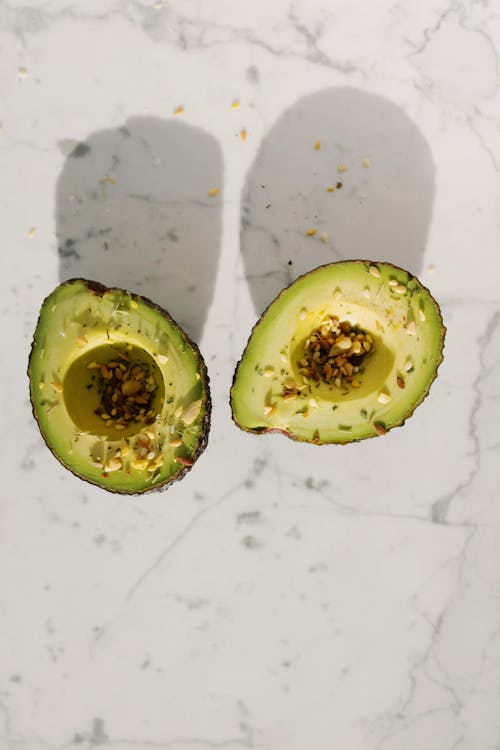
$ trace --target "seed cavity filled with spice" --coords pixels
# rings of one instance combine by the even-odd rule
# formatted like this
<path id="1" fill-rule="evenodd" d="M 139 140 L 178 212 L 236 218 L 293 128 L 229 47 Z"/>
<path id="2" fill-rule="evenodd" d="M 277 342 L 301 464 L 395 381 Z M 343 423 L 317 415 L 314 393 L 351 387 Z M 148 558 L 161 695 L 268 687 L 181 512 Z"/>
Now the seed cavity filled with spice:
<path id="1" fill-rule="evenodd" d="M 147 364 L 142 362 L 135 361 L 120 351 L 116 359 L 105 362 L 92 362 L 87 365 L 88 370 L 96 370 L 98 374 L 98 381 L 97 385 L 100 396 L 101 404 L 95 411 L 106 423 L 116 429 L 120 430 L 134 423 L 150 424 L 154 421 L 156 414 L 153 404 L 157 388 L 157 384 Z"/>
<path id="2" fill-rule="evenodd" d="M 348 320 L 340 321 L 337 316 L 329 315 L 310 335 L 305 341 L 298 364 L 298 368 L 305 382 L 318 384 L 322 382 L 333 385 L 339 388 L 359 388 L 366 358 L 374 352 L 374 344 L 372 336 L 356 325 L 352 325 Z"/>

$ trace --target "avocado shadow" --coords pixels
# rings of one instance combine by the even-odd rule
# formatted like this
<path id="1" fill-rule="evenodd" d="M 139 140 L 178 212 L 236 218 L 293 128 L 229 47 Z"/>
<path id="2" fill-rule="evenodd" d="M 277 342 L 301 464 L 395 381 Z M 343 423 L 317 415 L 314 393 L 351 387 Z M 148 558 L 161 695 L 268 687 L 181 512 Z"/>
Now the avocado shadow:
<path id="1" fill-rule="evenodd" d="M 67 157 L 56 186 L 56 228 L 61 282 L 73 277 L 80 277 L 96 280 L 108 286 L 121 287 L 148 297 L 167 310 L 196 342 L 200 339 L 208 310 L 213 298 L 220 248 L 222 221 L 223 157 L 217 141 L 204 130 L 178 122 L 149 117 L 132 117 L 122 127 L 94 132 L 81 142 L 67 141 L 60 144 Z M 211 198 L 209 191 L 216 186 L 220 192 Z"/>
<path id="2" fill-rule="evenodd" d="M 391 262 L 417 275 L 421 271 L 435 192 L 435 166 L 430 148 L 422 134 L 402 109 L 383 97 L 345 87 L 327 89 L 305 96 L 282 114 L 263 141 L 243 188 L 240 238 L 245 270 L 256 311 L 259 316 L 281 290 L 301 275 L 318 266 L 340 260 L 360 258 Z"/>

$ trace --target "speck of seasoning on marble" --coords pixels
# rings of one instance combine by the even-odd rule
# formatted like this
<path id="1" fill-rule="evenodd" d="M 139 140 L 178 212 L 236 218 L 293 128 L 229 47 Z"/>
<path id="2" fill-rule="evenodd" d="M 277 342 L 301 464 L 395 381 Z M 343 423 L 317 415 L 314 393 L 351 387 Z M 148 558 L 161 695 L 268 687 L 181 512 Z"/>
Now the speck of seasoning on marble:
<path id="1" fill-rule="evenodd" d="M 240 103 L 239 99 L 234 99 L 231 104 L 231 109 L 235 110 L 240 108 Z"/>
<path id="2" fill-rule="evenodd" d="M 211 197 L 215 197 L 220 193 L 219 188 L 215 187 L 212 187 L 208 192 L 208 196 Z"/>
<path id="3" fill-rule="evenodd" d="M 328 186 L 326 189 L 327 192 L 332 193 L 336 190 L 335 189 L 333 186 Z"/>
<path id="4" fill-rule="evenodd" d="M 364 158 L 362 161 L 363 167 L 368 168 L 371 166 L 371 160 L 368 158 Z"/>
<path id="5" fill-rule="evenodd" d="M 342 163 L 337 166 L 337 171 L 341 173 L 347 171 L 347 168 L 345 164 Z"/>
<path id="6" fill-rule="evenodd" d="M 427 268 L 428 273 L 435 273 L 437 269 L 436 265 L 434 264 L 430 264 Z"/>
<path id="7" fill-rule="evenodd" d="M 317 229 L 313 229 L 315 228 L 307 230 L 306 235 L 307 236 L 311 237 L 316 235 L 317 233 Z"/>
<path id="8" fill-rule="evenodd" d="M 321 235 L 320 240 L 321 238 L 321 242 L 325 243 L 328 242 L 329 238 L 328 234 L 325 232 L 324 231 Z"/>
<path id="9" fill-rule="evenodd" d="M 321 141 L 319 140 L 317 140 L 314 145 L 314 149 L 317 151 L 319 151 L 321 148 Z"/>
<path id="10" fill-rule="evenodd" d="M 253 549 L 258 548 L 259 544 L 257 540 L 254 536 L 250 535 L 246 535 L 248 536 L 243 537 L 241 541 L 241 542 L 245 547 L 249 549 Z"/>
<path id="11" fill-rule="evenodd" d="M 240 136 L 243 141 L 245 141 L 247 138 L 247 132 L 246 128 L 242 128 L 240 131 Z"/>
<path id="12" fill-rule="evenodd" d="M 26 67 L 20 67 L 18 70 L 18 77 L 20 80 L 25 79 L 28 75 L 28 71 Z"/>
<path id="13" fill-rule="evenodd" d="M 35 227 L 31 227 L 28 232 L 28 238 L 31 239 L 35 237 L 36 233 L 36 229 Z"/>
<path id="14" fill-rule="evenodd" d="M 173 115 L 179 115 L 184 113 L 184 108 L 181 104 L 174 109 Z"/>

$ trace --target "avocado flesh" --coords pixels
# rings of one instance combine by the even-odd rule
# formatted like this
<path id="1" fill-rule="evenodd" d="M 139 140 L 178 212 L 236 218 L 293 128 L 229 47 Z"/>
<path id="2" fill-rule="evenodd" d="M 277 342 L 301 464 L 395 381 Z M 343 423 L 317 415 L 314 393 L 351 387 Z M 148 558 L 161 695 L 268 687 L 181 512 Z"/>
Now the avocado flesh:
<path id="1" fill-rule="evenodd" d="M 318 444 L 350 442 L 380 435 L 403 423 L 426 396 L 441 361 L 445 330 L 439 308 L 429 291 L 407 271 L 386 263 L 359 260 L 340 262 L 320 267 L 297 279 L 272 302 L 254 328 L 235 374 L 231 391 L 231 403 L 234 422 L 243 429 L 255 433 L 278 431 L 294 439 Z M 327 382 L 305 382 L 300 365 L 307 341 L 332 315 L 369 335 L 374 344 L 372 350 L 361 363 L 358 388 L 345 383 L 339 387 Z M 299 390 L 294 398 L 284 398 L 289 382 L 295 382 Z"/>
<path id="2" fill-rule="evenodd" d="M 159 488 L 183 476 L 205 447 L 210 420 L 210 396 L 205 365 L 197 348 L 166 312 L 147 299 L 120 289 L 108 289 L 98 283 L 74 278 L 57 287 L 43 303 L 33 341 L 28 370 L 33 412 L 46 443 L 62 464 L 79 477 L 108 490 L 121 493 L 139 493 Z M 122 363 L 121 377 L 132 381 L 134 372 L 143 382 L 134 381 L 136 394 L 127 400 L 121 392 L 117 378 L 107 381 L 101 374 L 110 362 L 114 365 Z M 103 394 L 108 383 L 113 383 L 112 394 L 118 390 L 118 416 L 103 419 Z M 144 403 L 125 407 L 133 411 L 132 417 L 125 421 L 123 403 L 135 402 L 138 395 Z M 112 406 L 110 394 L 106 406 Z"/>

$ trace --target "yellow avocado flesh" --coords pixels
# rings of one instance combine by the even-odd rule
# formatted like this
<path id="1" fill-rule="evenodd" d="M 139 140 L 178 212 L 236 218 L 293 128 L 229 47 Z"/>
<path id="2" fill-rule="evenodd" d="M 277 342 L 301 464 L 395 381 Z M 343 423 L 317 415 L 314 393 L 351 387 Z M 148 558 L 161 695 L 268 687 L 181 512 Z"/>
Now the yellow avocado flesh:
<path id="1" fill-rule="evenodd" d="M 231 393 L 231 403 L 235 422 L 245 430 L 256 432 L 279 430 L 296 439 L 316 443 L 345 443 L 382 434 L 403 422 L 426 396 L 442 357 L 444 328 L 438 305 L 424 286 L 407 271 L 388 264 L 365 261 L 345 261 L 318 268 L 300 278 L 278 296 L 255 326 L 236 372 Z M 373 349 L 363 361 L 357 389 L 345 384 L 338 388 L 333 383 L 305 381 L 299 363 L 305 352 L 305 342 L 331 315 L 369 334 L 373 342 Z M 300 389 L 297 396 L 289 400 L 282 398 L 291 379 Z"/>
<path id="2" fill-rule="evenodd" d="M 29 367 L 30 389 L 34 413 L 45 441 L 58 459 L 75 474 L 104 488 L 123 493 L 143 492 L 165 484 L 182 474 L 202 449 L 205 437 L 209 398 L 206 371 L 198 351 L 183 332 L 165 312 L 143 298 L 118 289 L 108 289 L 84 280 L 73 280 L 60 285 L 43 303 L 34 337 Z M 103 418 L 102 393 L 107 381 L 102 376 L 101 366 L 113 361 L 124 363 L 124 368 L 137 367 L 150 379 L 151 397 L 142 410 L 148 412 L 126 422 L 118 417 Z"/>

